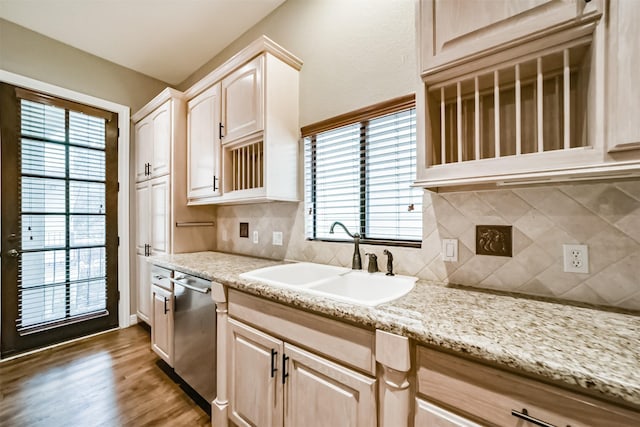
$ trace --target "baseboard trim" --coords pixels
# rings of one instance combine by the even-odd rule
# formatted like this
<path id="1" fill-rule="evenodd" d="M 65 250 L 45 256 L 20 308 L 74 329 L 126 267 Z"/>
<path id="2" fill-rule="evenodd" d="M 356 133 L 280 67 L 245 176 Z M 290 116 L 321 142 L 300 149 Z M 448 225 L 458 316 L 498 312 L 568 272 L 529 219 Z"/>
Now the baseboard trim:
<path id="1" fill-rule="evenodd" d="M 133 314 L 134 315 L 130 315 L 129 321 L 129 325 L 131 326 L 136 324 L 138 323 L 138 319 L 137 315 Z"/>

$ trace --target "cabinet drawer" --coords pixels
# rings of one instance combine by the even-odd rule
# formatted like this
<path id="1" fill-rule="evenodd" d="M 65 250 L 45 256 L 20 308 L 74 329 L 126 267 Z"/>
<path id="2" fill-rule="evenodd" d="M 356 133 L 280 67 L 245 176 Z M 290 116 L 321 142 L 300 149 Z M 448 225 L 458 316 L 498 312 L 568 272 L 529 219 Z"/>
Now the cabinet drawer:
<path id="1" fill-rule="evenodd" d="M 169 281 L 172 276 L 172 271 L 164 268 L 153 265 L 151 269 L 151 284 L 163 288 L 171 292 L 173 289 L 172 283 Z"/>
<path id="2" fill-rule="evenodd" d="M 637 426 L 640 413 L 620 408 L 598 400 L 464 359 L 423 347 L 417 347 L 417 392 L 429 400 L 434 401 L 477 421 L 503 426 L 522 426 L 523 421 L 511 412 L 527 413 L 529 416 L 553 425 L 574 427 L 600 425 Z"/>
<path id="3" fill-rule="evenodd" d="M 374 354 L 375 332 L 323 317 L 230 289 L 228 298 L 229 302 L 229 315 L 235 318 L 285 340 L 312 350 L 315 352 L 372 375 L 376 374 L 376 366 Z"/>

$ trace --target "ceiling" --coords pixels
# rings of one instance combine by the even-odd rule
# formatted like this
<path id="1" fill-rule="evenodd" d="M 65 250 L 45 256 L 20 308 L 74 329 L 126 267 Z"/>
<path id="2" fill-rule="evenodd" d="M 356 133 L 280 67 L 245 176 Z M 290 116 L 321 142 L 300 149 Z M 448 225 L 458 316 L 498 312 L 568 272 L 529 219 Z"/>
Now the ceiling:
<path id="1" fill-rule="evenodd" d="M 286 0 L 0 0 L 0 17 L 64 43 L 173 85 L 183 82 L 188 76 Z"/>

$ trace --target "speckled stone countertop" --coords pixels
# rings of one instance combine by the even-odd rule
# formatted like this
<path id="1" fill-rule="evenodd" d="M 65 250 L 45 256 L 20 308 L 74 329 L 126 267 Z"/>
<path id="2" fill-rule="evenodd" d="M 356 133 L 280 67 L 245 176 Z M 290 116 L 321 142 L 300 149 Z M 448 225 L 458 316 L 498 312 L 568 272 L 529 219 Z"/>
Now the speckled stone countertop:
<path id="1" fill-rule="evenodd" d="M 522 298 L 454 288 L 422 280 L 418 281 L 413 291 L 398 300 L 375 307 L 358 306 L 299 292 L 241 279 L 238 274 L 282 262 L 214 252 L 188 253 L 151 258 L 151 263 L 206 278 L 249 293 L 365 326 L 403 335 L 421 342 L 441 347 L 551 380 L 584 388 L 614 399 L 620 399 L 635 406 L 640 405 L 640 316 L 630 315 Z"/>

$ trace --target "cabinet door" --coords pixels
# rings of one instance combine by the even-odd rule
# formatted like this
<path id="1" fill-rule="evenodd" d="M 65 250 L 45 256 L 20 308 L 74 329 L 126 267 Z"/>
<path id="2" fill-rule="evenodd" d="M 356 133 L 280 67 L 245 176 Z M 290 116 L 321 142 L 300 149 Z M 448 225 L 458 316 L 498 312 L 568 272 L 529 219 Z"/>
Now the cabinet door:
<path id="1" fill-rule="evenodd" d="M 285 354 L 289 359 L 286 364 L 288 376 L 285 386 L 284 397 L 286 404 L 285 425 L 290 426 L 320 427 L 327 426 L 337 427 L 341 426 L 350 427 L 377 426 L 376 393 L 376 380 L 339 365 L 289 344 L 285 342 Z"/>
<path id="2" fill-rule="evenodd" d="M 189 101 L 188 106 L 188 199 L 195 199 L 220 195 L 220 176 L 221 146 L 219 126 L 221 122 L 220 111 L 220 83 L 212 87 L 195 98 Z"/>
<path id="3" fill-rule="evenodd" d="M 609 25 L 608 30 L 610 59 L 607 63 L 607 68 L 609 89 L 608 94 L 611 104 L 609 111 L 607 126 L 610 140 L 609 150 L 621 150 L 640 149 L 640 126 L 638 126 L 638 118 L 640 114 L 640 85 L 635 74 L 640 67 L 640 31 L 638 27 L 638 17 L 640 17 L 640 1 L 616 1 L 609 3 Z"/>
<path id="4" fill-rule="evenodd" d="M 264 57 L 260 56 L 232 73 L 222 81 L 222 112 L 224 129 L 222 143 L 226 144 L 257 131 L 263 130 L 263 67 Z"/>
<path id="5" fill-rule="evenodd" d="M 581 0 L 499 0 L 472 2 L 465 0 L 421 0 L 422 66 L 424 71 L 432 70 L 440 66 L 472 56 L 484 55 L 489 49 L 542 33 L 547 30 L 573 21 L 576 25 L 597 15 L 597 5 Z"/>
<path id="6" fill-rule="evenodd" d="M 230 419 L 239 426 L 282 426 L 283 418 L 283 407 L 281 373 L 281 363 L 284 347 L 281 341 L 230 318 L 228 341 L 230 361 L 229 362 L 228 379 L 230 387 L 229 403 L 230 409 Z"/>
<path id="7" fill-rule="evenodd" d="M 153 126 L 149 117 L 135 124 L 135 178 L 136 182 L 145 181 L 149 176 L 149 172 L 148 165 L 151 160 L 153 145 Z"/>
<path id="8" fill-rule="evenodd" d="M 153 146 L 150 171 L 152 178 L 168 174 L 170 170 L 171 154 L 171 101 L 168 101 L 152 113 L 153 131 Z"/>
<path id="9" fill-rule="evenodd" d="M 136 255 L 137 301 L 137 314 L 139 318 L 148 324 L 151 324 L 151 303 L 150 266 L 146 259 L 146 257 L 142 255 Z"/>
<path id="10" fill-rule="evenodd" d="M 470 421 L 424 400 L 416 398 L 415 425 L 417 427 L 427 426 L 432 427 L 480 427 L 480 425 Z"/>
<path id="11" fill-rule="evenodd" d="M 171 366 L 173 366 L 173 297 L 171 292 L 156 286 L 152 286 L 152 308 L 153 314 L 152 319 L 151 345 L 154 352 L 156 353 Z"/>
<path id="12" fill-rule="evenodd" d="M 136 184 L 135 199 L 135 218 L 136 236 L 135 240 L 136 244 L 136 252 L 141 255 L 145 255 L 145 246 L 150 243 L 149 235 L 150 231 L 149 202 L 150 204 L 149 186 L 148 182 L 144 182 Z"/>
<path id="13" fill-rule="evenodd" d="M 150 213 L 149 213 L 151 224 L 151 250 L 153 254 L 166 254 L 170 252 L 170 178 L 168 175 L 163 177 L 157 178 L 150 182 Z"/>

